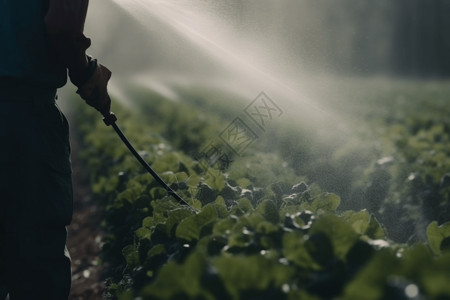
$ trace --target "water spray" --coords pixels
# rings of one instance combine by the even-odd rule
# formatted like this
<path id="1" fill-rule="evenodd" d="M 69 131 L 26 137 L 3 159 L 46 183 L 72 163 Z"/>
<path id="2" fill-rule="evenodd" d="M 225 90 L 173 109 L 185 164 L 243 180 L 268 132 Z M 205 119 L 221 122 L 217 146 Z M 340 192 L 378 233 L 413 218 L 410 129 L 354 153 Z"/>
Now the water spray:
<path id="1" fill-rule="evenodd" d="M 104 123 L 108 126 L 112 126 L 120 138 L 130 151 L 144 168 L 145 168 L 147 172 L 151 174 L 154 179 L 164 188 L 169 195 L 173 197 L 179 203 L 187 206 L 197 213 L 199 211 L 178 195 L 150 166 L 135 149 L 118 126 L 116 123 L 117 118 L 113 112 L 109 112 L 109 115 L 103 117 Z"/>

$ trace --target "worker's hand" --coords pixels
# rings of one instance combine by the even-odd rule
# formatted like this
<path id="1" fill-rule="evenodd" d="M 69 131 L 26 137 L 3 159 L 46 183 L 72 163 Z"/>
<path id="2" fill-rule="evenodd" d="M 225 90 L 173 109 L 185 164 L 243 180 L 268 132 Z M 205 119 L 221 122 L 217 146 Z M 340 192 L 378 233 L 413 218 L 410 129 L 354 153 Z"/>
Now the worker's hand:
<path id="1" fill-rule="evenodd" d="M 77 93 L 85 100 L 87 104 L 93 107 L 99 111 L 103 116 L 108 116 L 110 112 L 111 101 L 107 91 L 107 85 L 109 80 L 111 76 L 111 71 L 101 64 L 97 64 L 94 60 L 95 65 L 92 73 L 88 79 L 79 85 L 76 84 L 78 88 Z M 69 74 L 70 76 L 70 69 Z"/>

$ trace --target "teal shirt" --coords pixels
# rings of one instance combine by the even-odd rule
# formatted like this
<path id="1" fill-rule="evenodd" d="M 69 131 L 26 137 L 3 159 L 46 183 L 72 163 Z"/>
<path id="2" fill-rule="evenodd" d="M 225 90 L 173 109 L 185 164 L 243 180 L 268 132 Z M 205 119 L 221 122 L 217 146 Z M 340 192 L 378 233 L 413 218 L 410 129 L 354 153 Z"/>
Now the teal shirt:
<path id="1" fill-rule="evenodd" d="M 44 19 L 47 9 L 48 1 L 44 0 L 0 0 L 0 77 L 11 77 L 31 83 L 56 88 L 61 87 L 67 82 L 67 72 L 66 68 L 59 66 L 51 60 L 49 45 L 45 29 Z"/>

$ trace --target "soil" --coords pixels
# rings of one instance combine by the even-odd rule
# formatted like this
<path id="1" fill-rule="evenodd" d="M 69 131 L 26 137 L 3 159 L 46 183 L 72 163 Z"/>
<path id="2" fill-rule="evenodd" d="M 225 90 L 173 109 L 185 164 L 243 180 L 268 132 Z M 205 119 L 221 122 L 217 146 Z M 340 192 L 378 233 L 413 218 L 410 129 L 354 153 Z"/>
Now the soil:
<path id="1" fill-rule="evenodd" d="M 88 175 L 79 157 L 79 145 L 77 141 L 76 134 L 71 132 L 72 159 L 74 200 L 74 211 L 72 223 L 68 228 L 68 241 L 67 245 L 72 259 L 72 287 L 69 300 L 96 300 L 103 299 L 102 294 L 104 290 L 104 285 L 102 275 L 102 267 L 100 259 L 101 246 L 104 234 L 101 229 L 100 225 L 102 212 L 95 202 L 90 189 L 88 179 Z"/>

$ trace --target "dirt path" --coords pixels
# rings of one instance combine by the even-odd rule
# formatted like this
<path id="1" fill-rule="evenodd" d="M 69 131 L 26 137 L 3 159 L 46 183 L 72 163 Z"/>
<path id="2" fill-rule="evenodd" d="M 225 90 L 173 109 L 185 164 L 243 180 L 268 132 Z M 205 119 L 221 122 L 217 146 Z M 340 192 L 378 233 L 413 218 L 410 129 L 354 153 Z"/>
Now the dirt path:
<path id="1" fill-rule="evenodd" d="M 72 288 L 69 300 L 93 300 L 102 299 L 102 295 L 104 287 L 101 276 L 102 266 L 99 265 L 99 257 L 103 234 L 100 227 L 101 215 L 100 207 L 96 206 L 91 193 L 88 182 L 88 176 L 78 156 L 79 152 L 79 145 L 77 142 L 75 133 L 71 132 L 72 158 L 74 197 L 74 211 L 73 220 L 68 229 L 68 248 L 72 258 Z M 71 128 L 75 128 L 73 122 Z"/>

